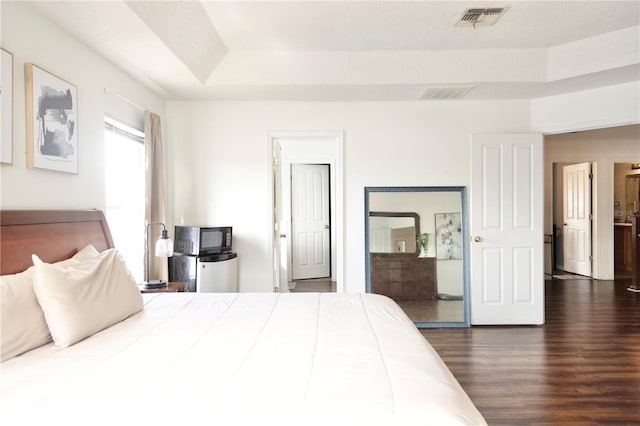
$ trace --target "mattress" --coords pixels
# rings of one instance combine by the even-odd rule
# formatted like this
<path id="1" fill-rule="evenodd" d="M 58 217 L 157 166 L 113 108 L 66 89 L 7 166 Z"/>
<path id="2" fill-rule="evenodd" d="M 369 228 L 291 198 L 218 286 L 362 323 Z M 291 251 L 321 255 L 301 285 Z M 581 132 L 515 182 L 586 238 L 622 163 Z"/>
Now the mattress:
<path id="1" fill-rule="evenodd" d="M 119 425 L 406 425 L 485 424 L 484 419 L 434 350 L 395 303 L 386 297 L 372 294 L 303 293 L 294 294 L 242 293 L 238 294 L 157 293 L 143 295 L 145 306 L 143 311 L 68 348 L 60 349 L 48 344 L 0 364 L 0 425 Z"/>

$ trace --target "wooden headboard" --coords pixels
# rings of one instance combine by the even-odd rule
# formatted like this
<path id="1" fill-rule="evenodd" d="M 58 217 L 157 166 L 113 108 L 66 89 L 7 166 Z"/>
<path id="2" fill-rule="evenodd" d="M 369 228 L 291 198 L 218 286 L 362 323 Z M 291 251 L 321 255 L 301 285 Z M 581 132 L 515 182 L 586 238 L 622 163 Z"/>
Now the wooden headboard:
<path id="1" fill-rule="evenodd" d="M 23 271 L 32 265 L 31 254 L 37 254 L 43 261 L 50 263 L 66 259 L 71 257 L 88 244 L 93 244 L 99 252 L 113 247 L 113 240 L 103 212 L 99 210 L 5 210 L 0 212 L 0 274 L 5 275 Z"/>

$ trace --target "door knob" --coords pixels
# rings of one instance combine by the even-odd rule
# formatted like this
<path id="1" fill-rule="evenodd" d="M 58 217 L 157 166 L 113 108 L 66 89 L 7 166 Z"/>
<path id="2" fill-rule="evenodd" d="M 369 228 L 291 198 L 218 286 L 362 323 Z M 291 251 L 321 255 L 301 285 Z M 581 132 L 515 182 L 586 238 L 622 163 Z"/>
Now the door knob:
<path id="1" fill-rule="evenodd" d="M 475 242 L 481 242 L 483 241 L 482 237 L 478 236 L 475 236 L 474 239 Z"/>
<path id="2" fill-rule="evenodd" d="M 280 234 L 280 238 L 286 238 L 286 234 L 282 233 L 284 234 Z"/>
<path id="3" fill-rule="evenodd" d="M 324 229 L 329 229 L 329 225 L 327 224 L 328 225 L 324 225 Z"/>

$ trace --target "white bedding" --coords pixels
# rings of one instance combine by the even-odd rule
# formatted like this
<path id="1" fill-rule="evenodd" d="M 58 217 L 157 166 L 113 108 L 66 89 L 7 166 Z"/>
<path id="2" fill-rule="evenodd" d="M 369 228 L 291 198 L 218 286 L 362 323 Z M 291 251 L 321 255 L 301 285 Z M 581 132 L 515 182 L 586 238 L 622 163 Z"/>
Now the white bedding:
<path id="1" fill-rule="evenodd" d="M 224 294 L 157 293 L 144 295 L 145 307 L 142 312 L 68 348 L 58 349 L 49 344 L 0 364 L 0 424 L 5 425 L 292 425 L 406 425 L 485 424 L 483 418 L 433 349 L 394 302 L 383 296 L 368 294 L 305 293 L 291 294 Z"/>

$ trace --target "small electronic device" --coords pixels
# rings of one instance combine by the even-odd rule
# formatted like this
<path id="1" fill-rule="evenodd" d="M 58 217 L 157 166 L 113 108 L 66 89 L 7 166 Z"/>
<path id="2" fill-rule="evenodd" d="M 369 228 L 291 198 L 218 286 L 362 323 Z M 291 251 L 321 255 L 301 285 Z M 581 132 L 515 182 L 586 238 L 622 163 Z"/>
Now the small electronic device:
<path id="1" fill-rule="evenodd" d="M 215 227 L 203 226 L 175 226 L 174 241 L 174 252 L 195 256 L 202 256 L 215 254 L 228 253 L 232 252 L 232 226 Z"/>

